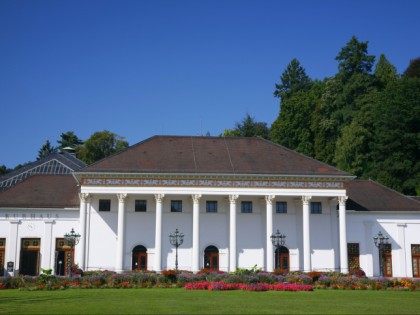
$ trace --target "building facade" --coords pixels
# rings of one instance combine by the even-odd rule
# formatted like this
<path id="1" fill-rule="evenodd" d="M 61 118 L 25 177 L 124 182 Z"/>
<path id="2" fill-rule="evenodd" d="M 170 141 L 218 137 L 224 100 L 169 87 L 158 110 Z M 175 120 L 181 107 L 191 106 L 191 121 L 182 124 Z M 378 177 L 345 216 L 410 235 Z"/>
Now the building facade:
<path id="1" fill-rule="evenodd" d="M 178 137 L 156 136 L 139 143 L 121 152 L 88 166 L 79 165 L 64 175 L 35 174 L 0 192 L 0 251 L 7 274 L 7 264 L 12 262 L 15 268 L 8 273 L 36 274 L 40 268 L 54 269 L 57 274 L 66 274 L 72 260 L 83 270 L 112 270 L 120 272 L 136 269 L 159 271 L 174 268 L 177 261 L 179 269 L 196 272 L 203 268 L 234 272 L 238 268 L 261 268 L 268 271 L 340 271 L 346 273 L 350 268 L 361 267 L 368 276 L 384 275 L 399 277 L 419 277 L 420 249 L 420 203 L 371 181 L 356 180 L 352 175 L 263 139 L 253 138 Z M 73 254 L 71 246 L 62 237 L 73 228 L 81 236 Z M 184 234 L 183 244 L 176 251 L 169 241 L 169 235 L 177 229 Z M 381 257 L 373 239 L 380 231 L 388 238 L 388 244 L 382 246 Z M 286 237 L 284 244 L 274 247 L 270 239 L 277 231 Z M 17 196 L 24 196 L 25 202 L 17 202 Z"/>

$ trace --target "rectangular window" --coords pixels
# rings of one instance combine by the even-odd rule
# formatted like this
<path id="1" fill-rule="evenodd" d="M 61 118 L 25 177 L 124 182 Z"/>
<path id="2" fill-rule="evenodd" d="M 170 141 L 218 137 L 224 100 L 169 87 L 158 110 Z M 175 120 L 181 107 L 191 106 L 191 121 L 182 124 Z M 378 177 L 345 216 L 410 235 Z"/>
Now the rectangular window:
<path id="1" fill-rule="evenodd" d="M 135 200 L 135 212 L 146 212 L 147 206 L 147 201 L 145 200 Z"/>
<path id="2" fill-rule="evenodd" d="M 241 204 L 241 212 L 244 213 L 252 213 L 252 201 L 242 201 Z"/>
<path id="3" fill-rule="evenodd" d="M 182 201 L 180 200 L 171 200 L 171 212 L 182 212 Z"/>
<path id="4" fill-rule="evenodd" d="M 217 201 L 206 201 L 206 212 L 209 213 L 217 213 Z"/>
<path id="5" fill-rule="evenodd" d="M 110 211 L 111 209 L 111 200 L 107 199 L 100 199 L 99 202 L 99 211 Z"/>
<path id="6" fill-rule="evenodd" d="M 287 202 L 283 202 L 279 201 L 280 202 L 276 202 L 276 213 L 287 213 Z"/>
<path id="7" fill-rule="evenodd" d="M 322 203 L 320 202 L 311 202 L 311 213 L 314 214 L 321 214 L 322 212 Z"/>

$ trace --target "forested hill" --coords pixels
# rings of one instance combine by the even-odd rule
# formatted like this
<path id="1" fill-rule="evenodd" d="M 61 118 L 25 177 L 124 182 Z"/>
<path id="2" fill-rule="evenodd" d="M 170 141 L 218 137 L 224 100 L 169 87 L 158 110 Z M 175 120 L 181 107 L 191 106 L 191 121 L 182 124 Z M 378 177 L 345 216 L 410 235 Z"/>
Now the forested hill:
<path id="1" fill-rule="evenodd" d="M 398 74 L 395 67 L 381 54 L 375 65 L 375 56 L 368 55 L 368 43 L 359 41 L 355 36 L 337 54 L 338 70 L 336 75 L 321 81 L 312 79 L 306 75 L 304 67 L 294 58 L 280 77 L 280 83 L 276 84 L 274 94 L 280 101 L 280 113 L 269 129 L 265 122 L 255 122 L 249 115 L 233 129 L 224 131 L 224 135 L 233 136 L 260 136 L 337 167 L 361 178 L 374 180 L 407 195 L 420 195 L 420 58 L 412 60 L 402 75 Z"/>
<path id="2" fill-rule="evenodd" d="M 368 55 L 367 42 L 359 42 L 354 36 L 341 50 L 335 59 L 339 62 L 337 75 L 322 81 L 311 80 L 306 74 L 304 69 L 296 59 L 292 60 L 282 75 L 274 93 L 280 100 L 280 112 L 270 129 L 269 133 L 271 140 L 307 155 L 340 168 L 361 178 L 372 179 L 407 195 L 420 195 L 420 58 L 412 60 L 404 74 L 398 76 L 396 68 L 381 54 L 374 68 L 375 56 Z"/>

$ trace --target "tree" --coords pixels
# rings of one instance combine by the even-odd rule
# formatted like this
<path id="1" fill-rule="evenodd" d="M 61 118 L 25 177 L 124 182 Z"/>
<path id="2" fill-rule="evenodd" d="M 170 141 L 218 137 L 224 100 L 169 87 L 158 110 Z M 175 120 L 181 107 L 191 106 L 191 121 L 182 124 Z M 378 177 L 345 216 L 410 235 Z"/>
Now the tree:
<path id="1" fill-rule="evenodd" d="M 46 140 L 45 144 L 44 144 L 38 152 L 38 155 L 37 160 L 39 160 L 55 152 L 56 150 L 56 148 L 50 145 L 52 144 L 48 141 L 50 140 Z"/>
<path id="2" fill-rule="evenodd" d="M 78 155 L 79 159 L 80 159 L 88 164 L 92 163 L 108 156 L 114 153 L 122 150 L 128 148 L 129 144 L 124 138 L 111 132 L 107 130 L 100 132 L 95 132 L 82 146 L 78 147 Z"/>
<path id="3" fill-rule="evenodd" d="M 12 169 L 8 169 L 5 165 L 1 165 L 0 168 L 0 176 L 2 176 L 10 172 L 11 170 Z"/>
<path id="4" fill-rule="evenodd" d="M 420 79 L 406 77 L 391 84 L 390 83 L 382 93 L 373 113 L 375 119 L 373 128 L 374 130 L 374 139 L 372 151 L 374 164 L 369 174 L 370 177 L 387 186 L 408 195 L 418 195 L 420 191 Z"/>
<path id="5" fill-rule="evenodd" d="M 269 131 L 266 122 L 256 122 L 255 119 L 248 114 L 247 113 L 245 117 L 241 122 L 236 124 L 234 129 L 228 129 L 223 131 L 223 136 L 244 137 L 261 137 L 265 139 L 269 139 Z"/>
<path id="6" fill-rule="evenodd" d="M 387 59 L 384 54 L 381 54 L 379 59 L 375 67 L 374 74 L 375 81 L 379 88 L 384 88 L 388 83 L 393 82 L 398 79 L 399 76 L 398 76 L 396 67 L 391 64 Z"/>
<path id="7" fill-rule="evenodd" d="M 56 142 L 60 144 L 59 148 L 64 148 L 69 147 L 74 149 L 74 148 L 79 146 L 83 144 L 83 141 L 76 136 L 73 131 L 69 131 L 65 133 L 63 133 L 60 135 L 61 139 Z"/>
<path id="8" fill-rule="evenodd" d="M 311 128 L 312 115 L 317 105 L 321 99 L 322 92 L 325 86 L 323 82 L 316 81 L 313 84 L 311 89 L 306 90 L 302 90 L 294 94 L 289 98 L 282 100 L 280 114 L 270 127 L 270 139 L 275 142 L 309 156 L 313 156 L 314 152 L 313 146 L 314 140 L 314 134 Z"/>
<path id="9" fill-rule="evenodd" d="M 415 58 L 417 59 L 410 60 L 410 63 L 406 70 L 405 69 L 404 76 L 407 77 L 416 78 L 420 78 L 420 58 Z"/>
<path id="10" fill-rule="evenodd" d="M 298 60 L 295 57 L 289 64 L 286 69 L 282 74 L 280 78 L 281 82 L 280 84 L 275 84 L 276 89 L 274 92 L 274 96 L 280 98 L 284 100 L 301 90 L 308 89 L 311 85 L 311 79 L 306 75 L 306 71 L 300 64 Z"/>
<path id="11" fill-rule="evenodd" d="M 335 59 L 339 61 L 339 70 L 340 74 L 347 78 L 351 76 L 356 73 L 370 73 L 374 63 L 375 57 L 367 54 L 367 50 L 368 42 L 359 42 L 354 35 L 349 42 L 341 50 Z"/>

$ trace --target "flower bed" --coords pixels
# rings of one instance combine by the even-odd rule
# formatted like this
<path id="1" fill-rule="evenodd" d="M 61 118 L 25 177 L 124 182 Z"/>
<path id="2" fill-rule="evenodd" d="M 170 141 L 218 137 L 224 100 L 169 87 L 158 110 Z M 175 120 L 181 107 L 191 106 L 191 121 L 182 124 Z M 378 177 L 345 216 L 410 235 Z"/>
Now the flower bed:
<path id="1" fill-rule="evenodd" d="M 298 291 L 303 288 L 326 289 L 367 290 L 420 290 L 420 279 L 406 278 L 368 278 L 354 274 L 350 275 L 331 272 L 329 273 L 313 272 L 309 273 L 293 272 L 286 274 L 270 273 L 257 270 L 252 271 L 242 269 L 237 272 L 229 273 L 219 271 L 215 272 L 206 270 L 195 274 L 187 271 L 180 271 L 168 270 L 161 273 L 135 271 L 118 274 L 110 271 L 90 271 L 72 278 L 52 275 L 49 270 L 37 277 L 28 276 L 0 277 L 0 289 L 49 290 L 80 288 L 86 289 L 93 288 L 145 288 L 162 287 L 166 288 L 177 287 L 190 289 L 203 286 L 203 290 L 237 290 L 260 291 L 274 290 L 285 291 Z"/>
<path id="2" fill-rule="evenodd" d="M 242 283 L 234 283 L 216 282 L 200 281 L 188 283 L 183 287 L 188 290 L 207 290 L 211 291 L 220 290 L 234 290 L 257 291 L 267 291 L 271 290 L 278 291 L 313 291 L 312 285 L 298 284 L 276 283 L 277 284 L 259 283 L 248 284 Z"/>

